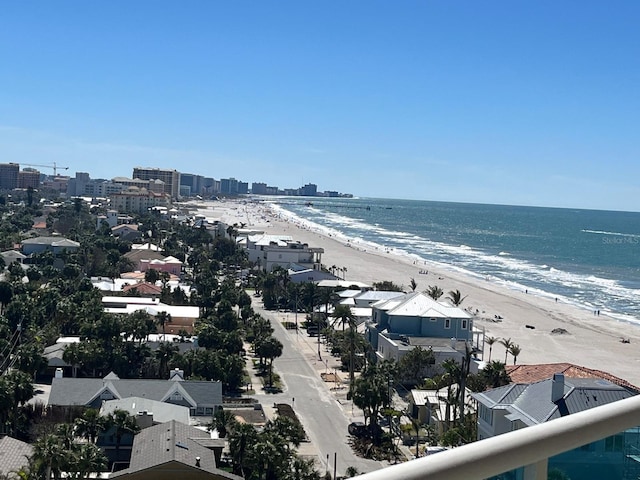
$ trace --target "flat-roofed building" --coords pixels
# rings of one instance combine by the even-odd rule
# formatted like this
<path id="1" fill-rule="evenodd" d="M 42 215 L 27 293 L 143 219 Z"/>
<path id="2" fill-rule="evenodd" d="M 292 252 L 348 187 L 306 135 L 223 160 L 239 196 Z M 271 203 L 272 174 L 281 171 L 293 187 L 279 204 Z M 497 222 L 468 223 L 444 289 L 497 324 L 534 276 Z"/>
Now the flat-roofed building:
<path id="1" fill-rule="evenodd" d="M 177 170 L 169 169 L 135 167 L 133 170 L 133 178 L 144 180 L 160 180 L 164 182 L 164 192 L 172 198 L 179 198 L 180 178 L 180 174 Z"/>
<path id="2" fill-rule="evenodd" d="M 170 203 L 167 195 L 148 191 L 147 189 L 143 188 L 129 187 L 129 189 L 110 195 L 112 209 L 113 208 L 121 213 L 145 213 L 151 208 L 161 206 L 166 206 Z"/>
<path id="3" fill-rule="evenodd" d="M 18 177 L 20 166 L 16 163 L 4 163 L 0 165 L 0 189 L 7 190 L 11 190 L 17 187 Z"/>
<path id="4" fill-rule="evenodd" d="M 20 188 L 26 189 L 30 187 L 34 189 L 38 188 L 40 184 L 40 179 L 41 175 L 39 171 L 34 169 L 26 169 L 18 172 L 17 187 Z"/>

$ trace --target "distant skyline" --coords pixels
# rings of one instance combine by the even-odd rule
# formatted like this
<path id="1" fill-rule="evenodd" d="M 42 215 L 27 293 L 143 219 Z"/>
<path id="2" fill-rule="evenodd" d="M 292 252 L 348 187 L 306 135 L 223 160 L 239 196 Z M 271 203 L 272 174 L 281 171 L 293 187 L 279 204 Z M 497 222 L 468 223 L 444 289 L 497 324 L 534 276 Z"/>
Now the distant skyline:
<path id="1" fill-rule="evenodd" d="M 4 63 L 0 81 L 0 163 L 53 164 L 69 167 L 68 174 L 85 170 L 94 178 L 130 175 L 134 166 L 172 168 L 182 172 L 290 187 L 314 183 L 320 191 L 335 190 L 361 196 L 464 202 L 640 211 L 640 28 L 640 4 L 636 1 L 473 1 L 231 2 L 151 0 L 87 2 L 3 1 L 0 12 L 0 53 Z"/>

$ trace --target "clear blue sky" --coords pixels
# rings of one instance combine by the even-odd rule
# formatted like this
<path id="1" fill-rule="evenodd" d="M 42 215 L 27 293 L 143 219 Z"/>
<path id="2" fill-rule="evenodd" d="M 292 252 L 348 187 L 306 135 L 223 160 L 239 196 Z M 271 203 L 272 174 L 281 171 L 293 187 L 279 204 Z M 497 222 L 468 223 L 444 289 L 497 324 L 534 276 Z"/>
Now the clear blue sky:
<path id="1" fill-rule="evenodd" d="M 640 209 L 640 1 L 481 1 L 209 1 L 18 1 L 0 3 L 0 162 L 69 165 L 69 173 L 88 171 L 94 179 L 131 175 L 133 166 L 165 167 L 217 178 L 231 177 L 289 188 L 315 182 L 321 190 L 337 190 L 361 196 L 633 210 Z"/>

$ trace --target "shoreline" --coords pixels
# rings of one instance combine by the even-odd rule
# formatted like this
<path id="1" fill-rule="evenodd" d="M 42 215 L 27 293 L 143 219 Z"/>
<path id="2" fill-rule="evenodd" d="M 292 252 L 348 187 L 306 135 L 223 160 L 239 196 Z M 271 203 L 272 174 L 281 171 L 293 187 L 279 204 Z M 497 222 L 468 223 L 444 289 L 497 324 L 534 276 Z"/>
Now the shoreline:
<path id="1" fill-rule="evenodd" d="M 229 224 L 246 223 L 247 228 L 255 228 L 269 234 L 286 234 L 308 246 L 325 248 L 321 263 L 327 267 L 334 265 L 346 268 L 345 279 L 368 283 L 389 280 L 409 291 L 410 278 L 416 279 L 417 291 L 423 291 L 433 285 L 439 286 L 446 293 L 458 289 L 466 298 L 461 306 L 479 314 L 474 317 L 475 327 L 498 339 L 509 338 L 523 349 L 517 360 L 517 364 L 558 363 L 571 363 L 613 374 L 635 385 L 640 385 L 640 353 L 635 346 L 640 343 L 640 328 L 603 314 L 599 315 L 576 306 L 532 293 L 527 293 L 448 269 L 443 269 L 429 262 L 423 265 L 414 264 L 410 257 L 358 246 L 290 220 L 266 203 L 253 203 L 245 201 L 226 201 L 222 202 L 207 202 L 203 213 Z M 492 359 L 504 361 L 506 349 L 497 341 L 492 348 Z M 552 334 L 553 329 L 565 329 L 567 334 Z M 485 346 L 484 359 L 488 360 L 489 348 Z M 508 356 L 507 364 L 513 364 L 513 358 Z"/>

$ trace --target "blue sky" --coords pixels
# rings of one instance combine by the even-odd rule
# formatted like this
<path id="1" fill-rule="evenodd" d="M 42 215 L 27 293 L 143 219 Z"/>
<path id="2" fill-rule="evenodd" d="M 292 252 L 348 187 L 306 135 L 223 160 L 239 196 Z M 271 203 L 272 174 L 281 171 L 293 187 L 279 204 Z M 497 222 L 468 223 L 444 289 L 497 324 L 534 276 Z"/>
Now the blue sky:
<path id="1" fill-rule="evenodd" d="M 87 170 L 94 179 L 131 175 L 133 166 L 161 167 L 218 178 L 231 177 L 290 188 L 316 182 L 320 190 L 337 190 L 361 196 L 630 210 L 640 211 L 640 1 L 556 1 L 307 1 L 58 1 L 0 3 L 0 162 L 67 165 L 70 173 Z"/>

